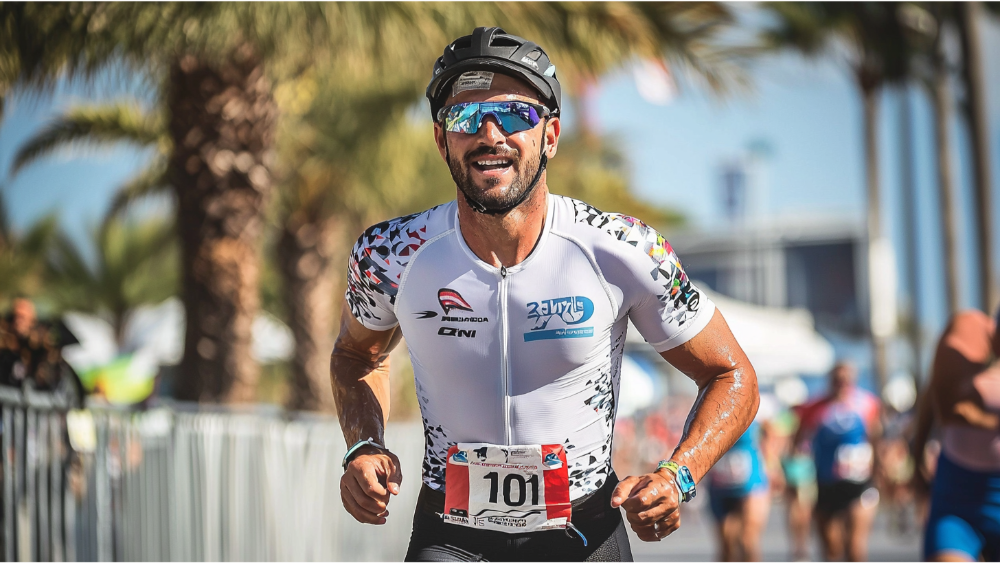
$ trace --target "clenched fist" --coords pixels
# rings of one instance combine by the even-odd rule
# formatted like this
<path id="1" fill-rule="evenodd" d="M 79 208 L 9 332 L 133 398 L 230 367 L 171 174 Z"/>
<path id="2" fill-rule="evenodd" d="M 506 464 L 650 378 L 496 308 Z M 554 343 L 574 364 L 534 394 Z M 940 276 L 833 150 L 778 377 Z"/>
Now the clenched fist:
<path id="1" fill-rule="evenodd" d="M 630 476 L 618 483 L 612 496 L 611 506 L 615 508 L 620 506 L 626 511 L 626 518 L 641 541 L 658 541 L 680 528 L 679 492 L 674 481 L 673 475 L 667 472 L 656 472 L 639 476 Z"/>
<path id="2" fill-rule="evenodd" d="M 387 505 L 392 495 L 398 495 L 402 477 L 398 457 L 388 451 L 370 447 L 360 449 L 361 453 L 354 457 L 347 466 L 340 485 L 342 501 L 346 510 L 359 522 L 380 525 L 385 523 L 388 515 Z"/>

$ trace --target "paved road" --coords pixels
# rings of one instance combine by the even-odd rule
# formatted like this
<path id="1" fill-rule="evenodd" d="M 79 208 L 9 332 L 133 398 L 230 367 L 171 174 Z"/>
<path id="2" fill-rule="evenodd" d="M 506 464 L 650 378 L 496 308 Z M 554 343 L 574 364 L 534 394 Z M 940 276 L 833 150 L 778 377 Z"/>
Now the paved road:
<path id="1" fill-rule="evenodd" d="M 629 531 L 635 561 L 716 561 L 718 556 L 715 541 L 714 522 L 708 510 L 706 499 L 696 498 L 682 514 L 682 528 L 667 538 L 658 543 L 646 543 L 639 540 Z M 890 534 L 887 513 L 881 512 L 876 521 L 870 540 L 869 559 L 873 561 L 919 561 L 921 557 L 921 536 L 916 531 L 908 535 Z M 788 561 L 790 556 L 783 505 L 774 505 L 763 540 L 763 556 L 765 561 Z M 813 561 L 822 561 L 818 548 L 818 539 L 814 536 L 811 548 Z"/>

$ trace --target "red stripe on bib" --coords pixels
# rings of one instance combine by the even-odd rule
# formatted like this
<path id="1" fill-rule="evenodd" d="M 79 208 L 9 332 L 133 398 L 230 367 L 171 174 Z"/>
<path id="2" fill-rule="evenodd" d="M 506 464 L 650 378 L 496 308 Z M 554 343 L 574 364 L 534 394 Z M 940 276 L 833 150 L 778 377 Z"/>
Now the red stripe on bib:
<path id="1" fill-rule="evenodd" d="M 469 498 L 469 469 L 467 465 L 461 465 L 453 463 L 446 463 L 446 495 L 445 514 L 451 514 L 453 509 L 461 510 L 464 514 L 468 512 Z M 451 459 L 452 456 L 459 451 L 457 446 L 453 446 L 449 449 L 447 459 Z"/>
<path id="2" fill-rule="evenodd" d="M 568 466 L 564 448 L 560 445 L 542 445 L 542 456 L 543 460 L 550 454 L 555 453 L 561 462 L 560 466 L 556 468 L 546 468 L 543 473 L 544 477 L 546 510 L 548 519 L 564 517 L 570 522 L 572 509 L 569 494 Z"/>

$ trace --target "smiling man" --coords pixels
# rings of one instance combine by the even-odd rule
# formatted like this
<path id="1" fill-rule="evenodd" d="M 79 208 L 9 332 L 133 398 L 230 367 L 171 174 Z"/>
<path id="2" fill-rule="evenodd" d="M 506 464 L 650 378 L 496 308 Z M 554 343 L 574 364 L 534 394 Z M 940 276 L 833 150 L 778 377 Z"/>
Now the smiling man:
<path id="1" fill-rule="evenodd" d="M 388 353 L 404 334 L 407 339 L 425 431 L 424 473 L 406 560 L 632 560 L 622 513 L 642 541 L 658 541 L 680 526 L 679 504 L 695 496 L 697 482 L 747 428 L 756 411 L 758 399 L 755 373 L 715 305 L 689 281 L 668 242 L 639 219 L 601 211 L 581 201 L 550 194 L 546 182 L 546 161 L 556 156 L 560 134 L 561 90 L 554 65 L 540 46 L 497 28 L 479 28 L 449 45 L 436 63 L 428 90 L 437 146 L 457 185 L 457 200 L 423 212 L 387 221 L 367 229 L 352 250 L 341 330 L 331 360 L 333 388 L 348 449 L 340 488 L 344 506 L 360 523 L 383 524 L 388 516 L 387 505 L 402 483 L 399 461 L 382 438 L 389 410 Z M 700 394 L 677 449 L 648 473 L 619 480 L 611 466 L 612 438 L 624 341 L 629 319 L 661 356 L 699 384 Z"/>

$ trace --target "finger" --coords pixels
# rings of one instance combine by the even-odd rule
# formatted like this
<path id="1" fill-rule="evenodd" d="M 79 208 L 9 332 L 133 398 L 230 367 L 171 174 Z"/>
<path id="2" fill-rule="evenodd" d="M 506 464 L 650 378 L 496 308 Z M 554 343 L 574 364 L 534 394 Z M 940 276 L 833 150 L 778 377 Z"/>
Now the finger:
<path id="1" fill-rule="evenodd" d="M 631 496 L 633 488 L 640 482 L 640 477 L 630 476 L 619 482 L 614 491 L 612 497 L 611 506 L 614 508 L 621 506 L 624 501 Z"/>
<path id="2" fill-rule="evenodd" d="M 384 510 L 382 516 L 366 509 L 359 505 L 354 495 L 348 489 L 347 485 L 342 482 L 341 491 L 341 497 L 345 508 L 358 522 L 378 525 L 385 524 L 388 513 Z"/>
<path id="3" fill-rule="evenodd" d="M 676 511 L 658 524 L 658 533 L 661 538 L 668 536 L 680 528 L 681 520 L 680 512 Z"/>
<path id="4" fill-rule="evenodd" d="M 389 460 L 388 476 L 389 475 L 387 487 L 390 493 L 394 495 L 399 495 L 400 487 L 402 480 L 402 474 L 398 458 L 393 454 Z"/>
<path id="5" fill-rule="evenodd" d="M 630 512 L 626 511 L 626 517 L 630 524 L 641 525 L 649 525 L 656 522 L 660 522 L 665 518 L 678 511 L 677 507 L 662 504 L 639 512 Z"/>
<path id="6" fill-rule="evenodd" d="M 363 466 L 360 476 L 356 477 L 361 489 L 369 496 L 377 499 L 383 503 L 387 503 L 389 499 L 389 492 L 382 483 L 382 479 L 384 476 L 384 468 L 369 464 Z"/>
<path id="7" fill-rule="evenodd" d="M 632 528 L 638 538 L 643 541 L 648 542 L 658 541 L 662 538 L 658 536 L 656 528 L 652 523 L 648 525 L 632 525 Z"/>
<path id="8" fill-rule="evenodd" d="M 386 503 L 381 499 L 374 497 L 368 493 L 369 486 L 365 481 L 360 481 L 356 478 L 345 476 L 345 488 L 353 498 L 357 504 L 366 510 L 375 514 L 380 514 L 384 512 L 386 508 Z"/>

